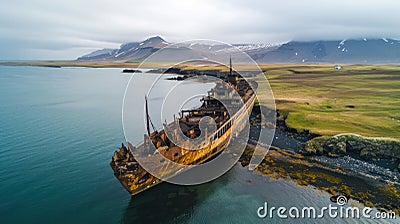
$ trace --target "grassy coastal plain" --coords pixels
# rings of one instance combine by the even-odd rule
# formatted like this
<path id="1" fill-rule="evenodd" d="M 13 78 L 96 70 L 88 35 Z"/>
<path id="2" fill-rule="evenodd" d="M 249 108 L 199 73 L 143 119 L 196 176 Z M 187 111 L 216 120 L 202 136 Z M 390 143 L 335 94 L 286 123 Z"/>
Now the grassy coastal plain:
<path id="1" fill-rule="evenodd" d="M 294 128 L 302 130 L 308 129 L 313 133 L 323 135 L 333 135 L 343 133 L 354 133 L 371 137 L 387 137 L 400 139 L 400 66 L 382 65 L 367 66 L 355 65 L 344 65 L 341 70 L 334 70 L 333 65 L 314 65 L 300 66 L 286 65 L 279 67 L 275 65 L 270 67 L 264 66 L 263 68 L 273 90 L 277 105 L 277 109 L 287 116 L 287 124 Z"/>

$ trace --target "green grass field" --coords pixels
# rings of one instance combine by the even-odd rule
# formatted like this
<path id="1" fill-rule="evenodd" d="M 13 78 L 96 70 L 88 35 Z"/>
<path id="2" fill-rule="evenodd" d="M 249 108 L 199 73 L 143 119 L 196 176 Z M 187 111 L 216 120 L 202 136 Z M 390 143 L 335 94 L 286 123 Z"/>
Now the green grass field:
<path id="1" fill-rule="evenodd" d="M 307 129 L 314 133 L 324 135 L 332 135 L 342 133 L 354 133 L 366 136 L 392 137 L 400 140 L 400 66 L 382 65 L 371 66 L 351 65 L 345 65 L 342 70 L 335 70 L 332 65 L 272 65 L 270 66 L 262 66 L 273 90 L 278 109 L 286 116 L 288 125 L 294 128 L 302 130 Z"/>

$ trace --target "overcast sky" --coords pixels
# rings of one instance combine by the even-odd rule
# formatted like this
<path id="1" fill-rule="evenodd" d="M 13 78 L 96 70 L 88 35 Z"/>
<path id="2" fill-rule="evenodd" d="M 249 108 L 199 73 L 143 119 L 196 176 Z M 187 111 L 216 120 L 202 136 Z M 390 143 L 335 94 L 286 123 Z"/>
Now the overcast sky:
<path id="1" fill-rule="evenodd" d="M 15 60 L 72 59 L 97 49 L 104 48 L 116 48 L 123 42 L 143 40 L 150 36 L 159 35 L 171 42 L 181 41 L 191 39 L 212 39 L 232 43 L 279 43 L 291 40 L 348 39 L 353 38 L 378 38 L 385 37 L 399 39 L 400 1 L 396 0 L 272 0 L 223 1 L 211 0 L 177 0 L 173 1 L 159 0 L 112 0 L 70 0 L 66 1 L 50 0 L 0 0 L 0 60 Z"/>

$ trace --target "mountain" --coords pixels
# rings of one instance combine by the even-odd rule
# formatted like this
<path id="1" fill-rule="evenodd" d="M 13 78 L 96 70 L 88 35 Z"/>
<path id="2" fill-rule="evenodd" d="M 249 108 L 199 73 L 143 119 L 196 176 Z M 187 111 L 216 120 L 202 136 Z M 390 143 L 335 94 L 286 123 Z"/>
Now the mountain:
<path id="1" fill-rule="evenodd" d="M 93 52 L 78 58 L 77 60 L 102 60 L 104 58 L 109 58 L 114 54 L 116 50 L 114 49 L 110 49 L 104 48 L 106 49 L 98 50 Z"/>
<path id="2" fill-rule="evenodd" d="M 192 56 L 198 58 L 205 58 L 211 52 L 217 55 L 236 54 L 238 49 L 247 53 L 256 61 L 260 63 L 359 63 L 363 64 L 386 63 L 400 63 L 400 40 L 382 38 L 382 39 L 365 39 L 358 39 L 334 41 L 314 41 L 306 42 L 292 41 L 281 45 L 259 44 L 235 44 L 232 46 L 208 44 L 204 43 L 194 44 L 181 44 L 173 48 L 169 48 L 160 54 L 160 57 L 173 59 L 186 58 Z M 171 45 L 160 37 L 156 36 L 148 39 L 142 42 L 134 42 L 122 44 L 119 49 L 107 49 L 99 50 L 78 58 L 79 61 L 106 61 L 123 60 L 127 61 L 142 60 L 162 48 Z"/>
<path id="3" fill-rule="evenodd" d="M 102 61 L 125 60 L 142 60 L 158 50 L 170 44 L 164 40 L 164 39 L 158 36 L 154 36 L 156 37 L 151 37 L 142 42 L 133 42 L 122 44 L 119 49 L 104 49 L 92 52 L 77 59 L 79 61 Z"/>
<path id="4" fill-rule="evenodd" d="M 293 41 L 282 45 L 274 50 L 251 55 L 256 61 L 266 63 L 278 62 L 285 63 L 313 63 L 317 62 L 334 63 L 360 63 L 364 64 L 383 63 L 400 63 L 400 41 L 398 40 L 382 38 L 383 39 L 373 39 L 369 40 L 365 38 L 363 39 L 359 39 L 336 41 L 324 41 L 302 42 Z"/>

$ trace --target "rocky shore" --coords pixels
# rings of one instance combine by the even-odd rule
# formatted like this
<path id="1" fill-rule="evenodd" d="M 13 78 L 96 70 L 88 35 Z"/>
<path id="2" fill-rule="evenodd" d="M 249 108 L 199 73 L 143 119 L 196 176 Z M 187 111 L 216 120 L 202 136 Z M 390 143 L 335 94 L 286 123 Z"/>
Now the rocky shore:
<path id="1" fill-rule="evenodd" d="M 400 141 L 394 139 L 382 138 L 375 138 L 365 137 L 354 134 L 342 134 L 329 137 L 327 136 L 318 137 L 306 142 L 304 150 L 300 152 L 305 155 L 325 155 L 331 157 L 339 157 L 349 155 L 367 161 L 383 161 L 387 163 L 395 163 L 396 165 L 393 169 L 400 169 Z"/>
<path id="2" fill-rule="evenodd" d="M 174 74 L 179 75 L 168 79 L 171 80 L 177 80 L 179 81 L 184 80 L 191 77 L 198 76 L 202 76 L 204 75 L 218 77 L 223 77 L 229 74 L 229 72 L 222 71 L 213 69 L 208 70 L 188 69 L 187 69 L 172 67 L 173 68 L 163 69 L 154 69 L 147 72 L 147 73 L 168 74 Z M 234 75 L 237 72 L 233 71 Z"/>
<path id="3" fill-rule="evenodd" d="M 384 182 L 367 177 L 368 176 L 359 175 L 355 172 L 348 172 L 344 169 L 331 166 L 331 164 L 320 161 L 312 157 L 304 156 L 300 154 L 278 148 L 272 146 L 264 160 L 257 168 L 255 172 L 261 175 L 269 176 L 273 179 L 284 179 L 288 181 L 293 181 L 302 186 L 312 186 L 318 189 L 326 192 L 331 195 L 331 199 L 334 203 L 337 197 L 341 195 L 345 196 L 349 199 L 357 200 L 366 206 L 373 207 L 383 211 L 393 211 L 400 215 L 400 190 L 398 185 L 391 183 Z M 240 161 L 243 166 L 247 166 L 254 150 L 254 146 L 250 143 Z"/>
<path id="4" fill-rule="evenodd" d="M 313 186 L 318 189 L 328 192 L 331 196 L 331 200 L 335 201 L 338 196 L 342 195 L 361 202 L 367 206 L 374 207 L 386 211 L 395 211 L 398 215 L 400 211 L 400 172 L 396 170 L 383 167 L 372 162 L 384 162 L 397 160 L 399 142 L 391 139 L 367 138 L 352 134 L 346 134 L 329 137 L 315 135 L 307 131 L 299 131 L 287 126 L 285 117 L 279 114 L 276 126 L 276 136 L 265 159 L 255 170 L 258 174 L 268 176 L 274 179 L 285 179 L 289 181 L 294 181 L 303 186 Z M 258 140 L 257 132 L 253 130 L 248 146 L 240 161 L 243 166 L 247 166 L 254 150 L 255 144 L 259 141 L 262 145 L 262 139 Z M 256 125 L 258 121 L 257 107 L 255 107 L 251 119 L 252 128 L 259 128 L 263 125 Z M 284 142 L 289 142 L 289 150 L 284 147 L 276 147 Z"/>
<path id="5" fill-rule="evenodd" d="M 360 154 L 360 157 L 367 159 L 400 159 L 400 141 L 392 139 L 378 138 L 369 138 L 354 134 L 342 134 L 329 137 L 323 137 L 315 138 L 308 142 L 307 142 L 304 153 L 317 154 L 321 155 L 326 154 L 335 157 L 348 154 L 352 152 L 356 152 Z"/>

